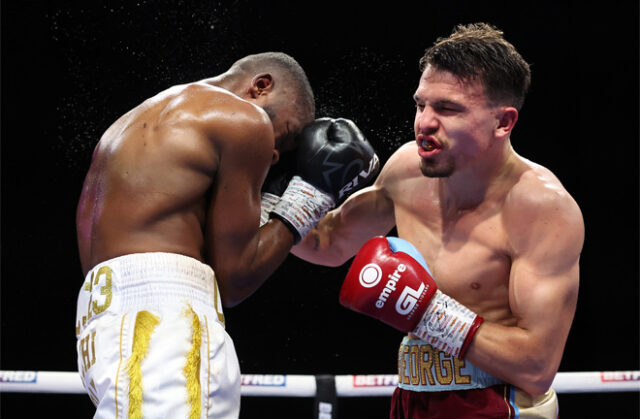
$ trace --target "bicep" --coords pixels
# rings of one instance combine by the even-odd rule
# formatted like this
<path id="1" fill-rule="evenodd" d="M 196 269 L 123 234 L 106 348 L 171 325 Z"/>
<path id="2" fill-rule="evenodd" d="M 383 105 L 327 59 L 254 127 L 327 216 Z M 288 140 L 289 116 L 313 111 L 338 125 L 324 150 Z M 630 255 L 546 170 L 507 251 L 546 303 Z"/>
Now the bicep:
<path id="1" fill-rule="evenodd" d="M 510 304 L 520 327 L 531 332 L 533 337 L 539 337 L 543 342 L 546 338 L 552 343 L 556 337 L 563 343 L 569 331 L 576 307 L 579 282 L 579 259 L 584 236 L 584 229 L 580 212 L 572 201 L 557 202 L 539 207 L 527 222 L 519 223 L 521 230 L 514 233 L 521 238 L 517 241 L 517 250 L 513 258 L 510 279 Z"/>
<path id="2" fill-rule="evenodd" d="M 577 262 L 566 269 L 552 273 L 541 270 L 529 261 L 525 260 L 515 260 L 512 266 L 510 278 L 510 306 L 517 320 L 517 326 L 527 331 L 533 341 L 545 346 L 558 342 L 564 343 L 573 319 L 577 302 L 579 278 L 579 270 Z"/>

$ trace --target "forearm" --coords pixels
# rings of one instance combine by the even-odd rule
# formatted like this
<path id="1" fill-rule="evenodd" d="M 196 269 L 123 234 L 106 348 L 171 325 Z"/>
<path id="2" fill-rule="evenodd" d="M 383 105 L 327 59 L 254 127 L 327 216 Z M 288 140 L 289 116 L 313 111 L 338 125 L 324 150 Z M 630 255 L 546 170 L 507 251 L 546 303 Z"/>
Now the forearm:
<path id="1" fill-rule="evenodd" d="M 319 265 L 330 266 L 339 266 L 343 264 L 352 257 L 355 252 L 350 253 L 344 252 L 341 246 L 341 240 L 336 238 L 332 233 L 336 230 L 339 215 L 334 212 L 330 212 L 319 224 L 316 228 L 311 231 L 303 240 L 291 249 L 291 253 L 300 258 L 308 262 Z"/>
<path id="2" fill-rule="evenodd" d="M 275 271 L 284 261 L 288 255 L 294 240 L 292 232 L 283 223 L 276 219 L 272 219 L 259 229 L 255 245 L 250 252 L 241 255 L 231 263 L 220 263 L 227 266 L 226 273 L 221 271 L 220 280 L 222 301 L 225 306 L 235 306 L 254 293 Z"/>
<path id="3" fill-rule="evenodd" d="M 544 342 L 535 338 L 531 332 L 516 326 L 507 326 L 485 321 L 480 327 L 468 349 L 465 358 L 479 368 L 498 378 L 515 386 L 532 395 L 539 395 L 548 390 L 557 372 L 559 364 L 563 346 L 558 348 L 556 342 Z"/>
<path id="4" fill-rule="evenodd" d="M 303 241 L 292 248 L 292 253 L 298 257 L 311 263 L 328 266 L 340 266 L 351 259 L 358 251 L 366 241 L 373 237 L 386 234 L 395 226 L 395 220 L 392 206 L 376 188 L 368 188 L 354 195 L 341 206 L 327 214 Z"/>

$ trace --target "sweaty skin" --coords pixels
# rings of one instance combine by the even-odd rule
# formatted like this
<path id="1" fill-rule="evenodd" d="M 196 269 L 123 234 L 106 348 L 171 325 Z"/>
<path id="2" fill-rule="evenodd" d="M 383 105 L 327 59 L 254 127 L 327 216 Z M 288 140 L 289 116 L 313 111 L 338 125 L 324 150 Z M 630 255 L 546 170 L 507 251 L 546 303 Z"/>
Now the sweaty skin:
<path id="1" fill-rule="evenodd" d="M 266 81 L 254 85 L 245 93 L 248 100 L 214 85 L 215 79 L 173 87 L 147 100 L 117 120 L 103 135 L 94 152 L 91 166 L 83 186 L 76 217 L 80 257 L 84 274 L 98 263 L 121 255 L 144 252 L 169 252 L 185 255 L 210 264 L 215 271 L 224 305 L 235 305 L 256 290 L 285 258 L 293 238 L 284 224 L 273 221 L 259 229 L 260 189 L 273 158 L 276 141 L 282 142 L 297 134 L 308 120 L 300 121 L 293 117 L 272 122 L 260 106 L 271 81 L 268 76 Z"/>
<path id="2" fill-rule="evenodd" d="M 416 93 L 415 142 L 405 144 L 391 156 L 374 185 L 355 194 L 340 207 L 328 214 L 313 233 L 292 250 L 297 256 L 316 264 L 339 266 L 352 257 L 370 237 L 387 234 L 395 225 L 400 237 L 414 244 L 423 255 L 441 290 L 485 318 L 465 357 L 479 368 L 534 395 L 543 394 L 549 387 L 558 369 L 576 307 L 579 271 L 578 263 L 584 237 L 582 216 L 576 203 L 550 171 L 517 155 L 511 146 L 509 136 L 517 118 L 516 109 L 488 103 L 480 83 L 462 83 L 449 73 L 426 67 Z M 425 173 L 450 173 L 439 177 L 427 177 Z"/>

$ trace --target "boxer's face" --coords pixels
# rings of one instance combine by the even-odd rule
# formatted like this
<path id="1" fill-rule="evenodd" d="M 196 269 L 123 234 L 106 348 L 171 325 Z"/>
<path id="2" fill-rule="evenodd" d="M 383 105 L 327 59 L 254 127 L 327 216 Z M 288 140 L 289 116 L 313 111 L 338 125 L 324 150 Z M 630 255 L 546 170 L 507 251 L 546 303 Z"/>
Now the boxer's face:
<path id="1" fill-rule="evenodd" d="M 295 139 L 302 131 L 304 127 L 314 119 L 309 115 L 303 115 L 297 110 L 295 106 L 288 105 L 268 105 L 264 107 L 265 110 L 270 117 L 273 126 L 275 143 L 274 158 L 272 164 L 276 163 L 278 159 L 278 154 L 292 150 L 296 147 Z"/>
<path id="2" fill-rule="evenodd" d="M 462 82 L 454 75 L 446 71 L 438 70 L 431 66 L 427 66 L 420 79 L 419 85 L 414 95 L 416 110 L 414 129 L 420 160 L 420 165 L 423 175 L 431 177 L 446 177 L 461 169 L 472 166 L 491 147 L 495 126 L 495 109 L 486 97 L 483 87 L 479 81 L 470 81 Z"/>

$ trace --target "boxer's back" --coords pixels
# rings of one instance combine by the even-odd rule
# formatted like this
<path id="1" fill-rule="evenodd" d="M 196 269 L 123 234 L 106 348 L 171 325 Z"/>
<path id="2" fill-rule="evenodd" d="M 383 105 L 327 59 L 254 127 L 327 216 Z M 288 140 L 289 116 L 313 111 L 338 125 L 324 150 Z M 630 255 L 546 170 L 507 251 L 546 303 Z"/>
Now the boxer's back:
<path id="1" fill-rule="evenodd" d="M 77 212 L 77 230 L 81 261 L 85 272 L 97 263 L 124 254 L 159 251 L 183 254 L 202 260 L 203 230 L 210 191 L 215 181 L 220 154 L 220 144 L 225 138 L 214 138 L 216 114 L 226 115 L 247 106 L 242 100 L 223 90 L 199 83 L 171 88 L 146 101 L 123 116 L 106 131 L 95 150 L 91 167 L 85 180 Z"/>

